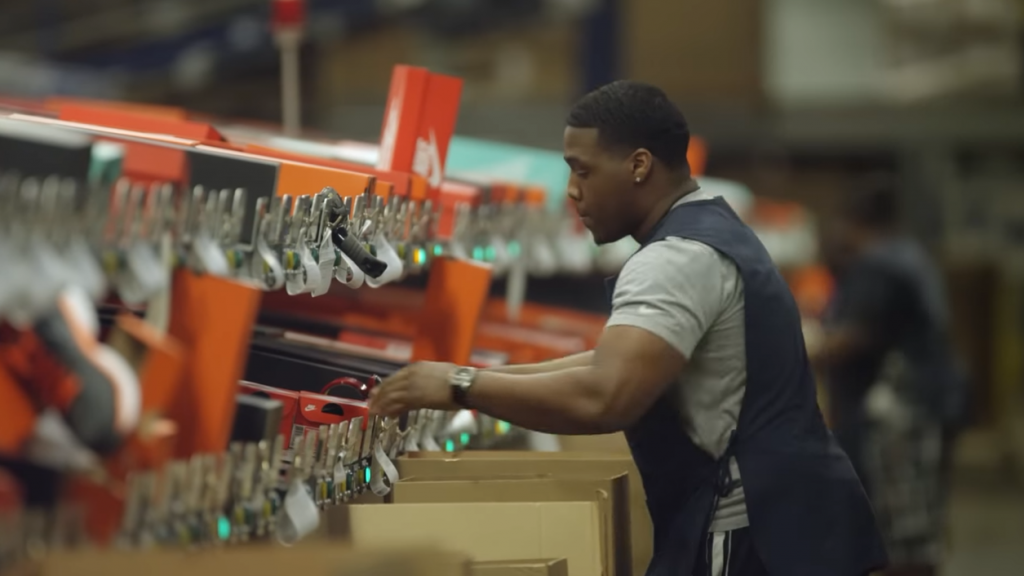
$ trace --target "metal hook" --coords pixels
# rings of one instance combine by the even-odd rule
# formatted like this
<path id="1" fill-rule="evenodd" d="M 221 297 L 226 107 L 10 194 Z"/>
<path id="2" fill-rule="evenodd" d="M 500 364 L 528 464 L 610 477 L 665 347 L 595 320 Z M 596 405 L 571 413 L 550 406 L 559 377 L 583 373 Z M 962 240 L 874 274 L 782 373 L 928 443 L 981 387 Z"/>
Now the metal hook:
<path id="1" fill-rule="evenodd" d="M 311 197 L 307 195 L 301 195 L 296 198 L 294 205 L 294 210 L 289 221 L 289 225 L 287 247 L 293 249 L 297 249 L 301 242 L 305 240 L 303 234 L 307 233 L 307 227 L 311 207 L 313 201 Z"/>
<path id="2" fill-rule="evenodd" d="M 57 200 L 55 237 L 60 241 L 64 242 L 83 231 L 87 225 L 86 219 L 88 215 L 83 215 L 77 204 L 79 188 L 77 181 L 70 177 L 64 177 L 60 182 L 58 189 Z"/>
<path id="3" fill-rule="evenodd" d="M 59 197 L 61 186 L 61 177 L 56 175 L 51 175 L 44 179 L 40 188 L 39 197 L 38 218 L 36 225 L 39 227 L 38 232 L 47 237 L 51 237 L 54 235 L 57 222 L 57 212 L 59 208 Z"/>
<path id="4" fill-rule="evenodd" d="M 278 197 L 271 198 L 271 213 L 272 221 L 270 233 L 270 245 L 275 247 L 280 245 L 284 237 L 291 233 L 289 228 L 292 205 L 292 198 L 289 194 Z"/>
<path id="5" fill-rule="evenodd" d="M 245 216 L 248 196 L 247 190 L 243 188 L 237 188 L 234 192 L 232 202 L 229 222 L 227 234 L 229 243 L 234 244 L 240 243 Z M 253 228 L 258 229 L 258 222 Z"/>

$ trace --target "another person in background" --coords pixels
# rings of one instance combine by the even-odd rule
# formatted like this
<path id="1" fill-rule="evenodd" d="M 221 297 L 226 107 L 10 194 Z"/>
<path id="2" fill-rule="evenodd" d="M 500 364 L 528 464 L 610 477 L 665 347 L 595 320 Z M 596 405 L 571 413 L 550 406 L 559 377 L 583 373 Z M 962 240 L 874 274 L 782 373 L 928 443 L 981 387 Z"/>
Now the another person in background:
<path id="1" fill-rule="evenodd" d="M 810 356 L 826 375 L 833 432 L 853 461 L 871 497 L 889 549 L 891 566 L 886 575 L 925 576 L 936 574 L 940 558 L 949 456 L 955 435 L 966 408 L 966 379 L 955 360 L 949 337 L 947 304 L 941 275 L 921 245 L 900 231 L 897 194 L 892 180 L 874 176 L 847 197 L 832 243 L 826 244 L 826 254 L 837 277 L 837 291 L 826 317 L 825 338 Z"/>

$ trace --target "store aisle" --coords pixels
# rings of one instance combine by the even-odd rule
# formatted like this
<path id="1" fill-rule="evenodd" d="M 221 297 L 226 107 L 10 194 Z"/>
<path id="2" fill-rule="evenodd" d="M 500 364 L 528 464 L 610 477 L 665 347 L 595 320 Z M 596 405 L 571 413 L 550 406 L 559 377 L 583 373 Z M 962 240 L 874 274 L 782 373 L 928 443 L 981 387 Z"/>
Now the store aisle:
<path id="1" fill-rule="evenodd" d="M 1024 564 L 1024 488 L 1013 482 L 1009 471 L 1000 467 L 998 456 L 992 436 L 985 433 L 973 433 L 965 438 L 958 451 L 951 510 L 951 548 L 943 576 L 1021 576 Z"/>

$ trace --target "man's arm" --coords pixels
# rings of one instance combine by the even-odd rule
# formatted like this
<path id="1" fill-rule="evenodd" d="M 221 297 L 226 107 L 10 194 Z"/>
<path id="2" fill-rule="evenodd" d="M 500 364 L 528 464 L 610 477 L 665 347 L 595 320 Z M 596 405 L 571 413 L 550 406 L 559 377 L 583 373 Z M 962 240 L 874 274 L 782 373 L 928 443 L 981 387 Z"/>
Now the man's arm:
<path id="1" fill-rule="evenodd" d="M 594 352 L 562 359 L 563 369 L 525 374 L 486 370 L 479 372 L 464 398 L 470 407 L 522 427 L 545 432 L 564 434 L 597 434 L 624 429 L 639 419 L 681 374 L 687 359 L 711 325 L 725 310 L 725 286 L 737 287 L 737 270 L 711 248 L 693 241 L 663 241 L 644 249 L 626 264 L 616 287 L 612 314 Z M 371 392 L 370 408 L 373 413 L 392 416 L 417 408 L 455 409 L 449 378 L 454 366 L 442 363 L 416 363 L 396 373 Z"/>
<path id="2" fill-rule="evenodd" d="M 592 362 L 593 354 L 593 350 L 575 354 L 561 358 L 538 363 L 511 365 L 485 369 L 481 373 L 494 374 L 517 375 L 531 375 L 555 372 L 573 368 L 584 367 L 588 365 Z"/>
<path id="3" fill-rule="evenodd" d="M 588 364 L 555 372 L 531 375 L 479 374 L 468 395 L 468 405 L 516 425 L 544 432 L 564 434 L 595 434 L 622 430 L 637 421 L 681 374 L 686 362 L 700 340 L 724 309 L 727 286 L 735 286 L 738 276 L 735 268 L 710 247 L 690 241 L 671 239 L 647 247 L 628 262 L 619 279 L 608 324 Z"/>
<path id="4" fill-rule="evenodd" d="M 518 426 L 542 432 L 558 434 L 597 434 L 617 431 L 626 428 L 646 412 L 668 385 L 678 377 L 685 363 L 685 357 L 661 338 L 642 328 L 623 325 L 608 327 L 587 364 L 551 372 L 530 374 L 505 374 L 488 371 L 480 372 L 468 395 L 469 406 Z"/>

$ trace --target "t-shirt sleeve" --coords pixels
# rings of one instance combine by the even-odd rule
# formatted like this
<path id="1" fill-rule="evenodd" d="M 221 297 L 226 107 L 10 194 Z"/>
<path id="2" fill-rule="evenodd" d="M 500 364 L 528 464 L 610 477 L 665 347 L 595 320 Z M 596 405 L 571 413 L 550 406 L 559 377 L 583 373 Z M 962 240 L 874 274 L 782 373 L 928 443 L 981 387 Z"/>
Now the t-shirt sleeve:
<path id="1" fill-rule="evenodd" d="M 723 288 L 730 263 L 709 246 L 692 240 L 671 238 L 653 244 L 640 251 L 627 262 L 619 276 L 613 297 L 612 311 L 606 327 L 625 325 L 642 328 L 661 338 L 689 359 L 698 343 L 721 313 L 724 305 Z"/>

